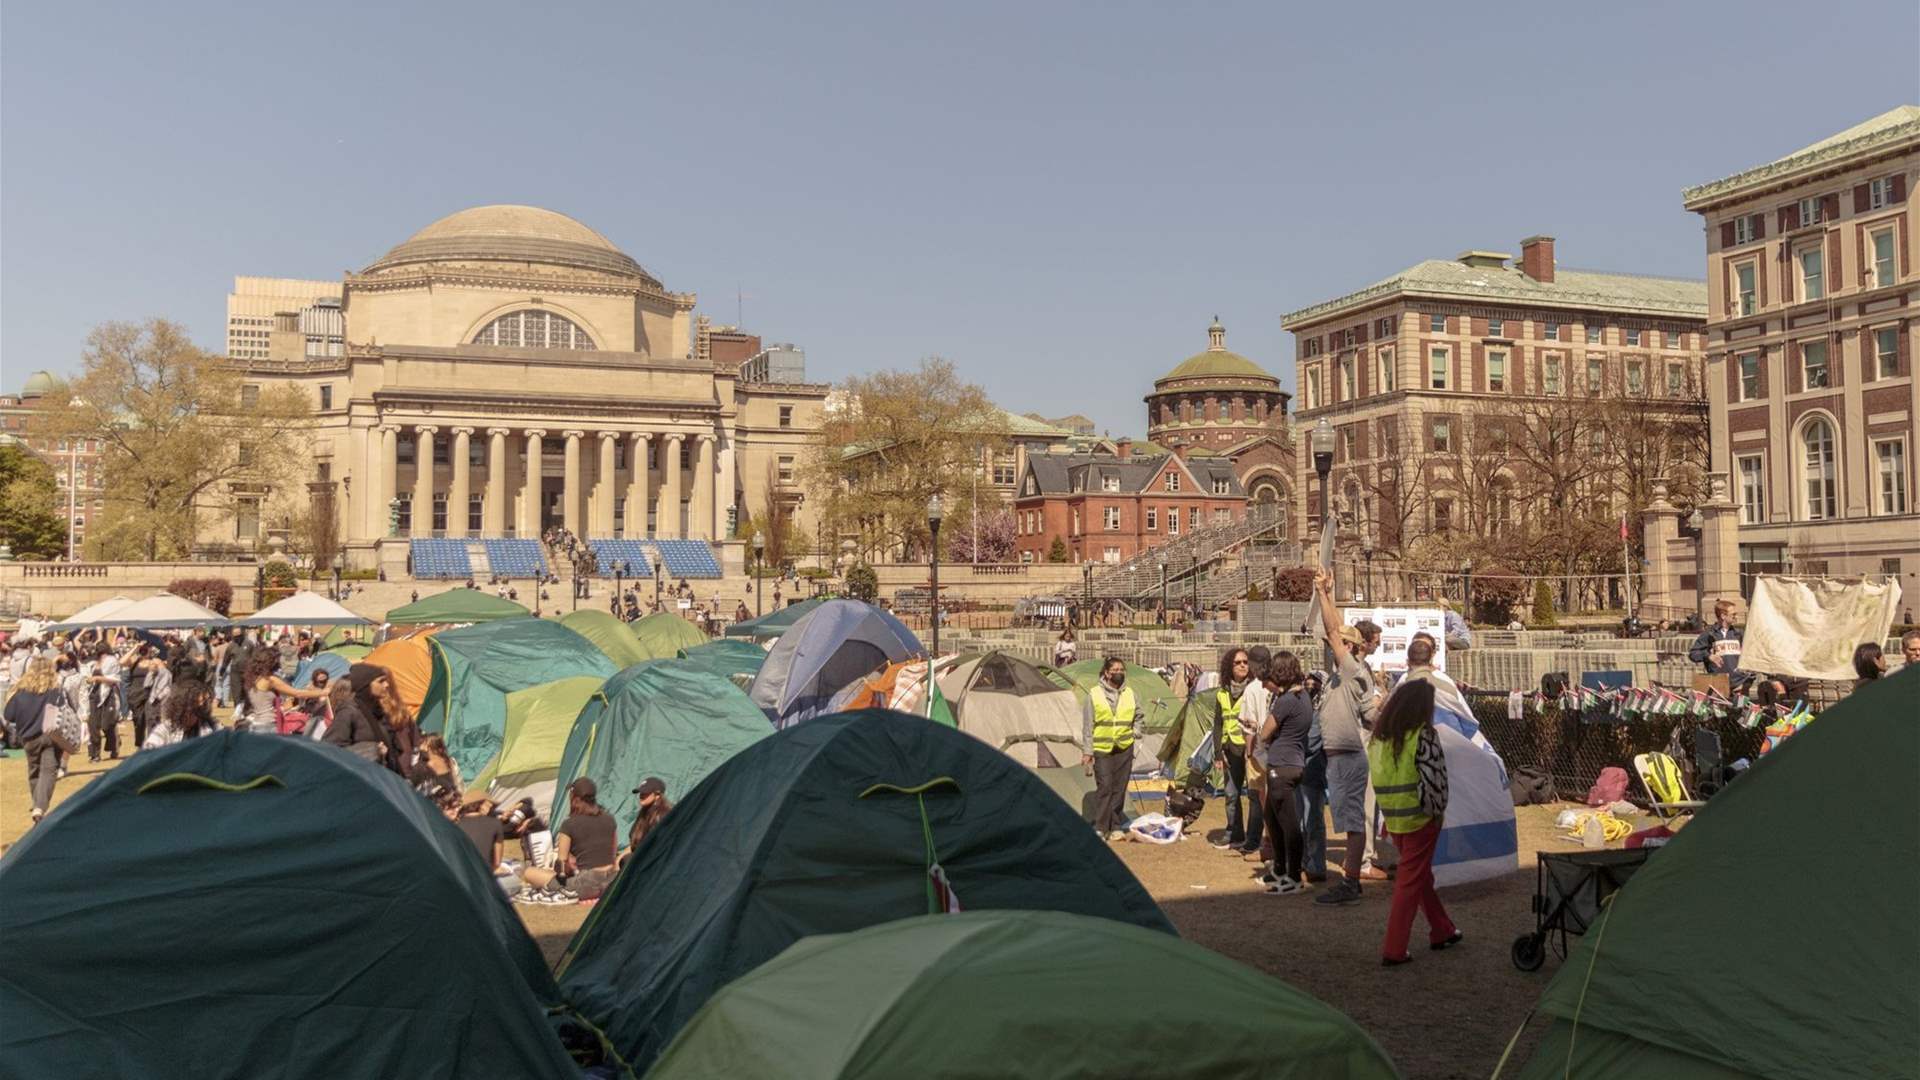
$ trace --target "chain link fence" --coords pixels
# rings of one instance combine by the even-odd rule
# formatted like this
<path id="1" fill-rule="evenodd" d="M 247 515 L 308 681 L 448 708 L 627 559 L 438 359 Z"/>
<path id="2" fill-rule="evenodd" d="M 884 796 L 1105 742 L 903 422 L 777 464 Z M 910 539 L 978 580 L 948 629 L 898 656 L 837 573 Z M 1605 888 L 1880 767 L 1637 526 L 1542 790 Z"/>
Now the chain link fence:
<path id="1" fill-rule="evenodd" d="M 1529 700 L 1520 719 L 1510 719 L 1508 694 L 1466 690 L 1465 695 L 1485 735 L 1503 759 L 1509 772 L 1530 764 L 1548 774 L 1560 799 L 1582 801 L 1604 767 L 1620 766 L 1630 778 L 1628 799 L 1645 800 L 1632 765 L 1637 754 L 1659 751 L 1671 754 L 1691 780 L 1699 745 L 1697 731 L 1707 731 L 1718 738 L 1720 765 L 1744 758 L 1757 760 L 1765 734 L 1761 727 L 1747 728 L 1734 717 L 1655 716 L 1624 719 L 1606 711 L 1563 710 L 1553 702 L 1537 713 Z"/>

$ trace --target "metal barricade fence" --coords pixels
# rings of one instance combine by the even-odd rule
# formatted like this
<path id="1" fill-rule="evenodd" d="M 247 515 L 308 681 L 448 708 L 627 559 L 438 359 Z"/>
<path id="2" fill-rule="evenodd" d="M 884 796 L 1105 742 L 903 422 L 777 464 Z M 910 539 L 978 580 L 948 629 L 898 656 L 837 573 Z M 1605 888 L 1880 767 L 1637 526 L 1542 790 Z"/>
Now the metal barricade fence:
<path id="1" fill-rule="evenodd" d="M 1720 737 L 1722 764 L 1758 757 L 1764 735 L 1762 728 L 1748 728 L 1732 717 L 1657 716 L 1623 719 L 1606 712 L 1587 714 L 1562 710 L 1556 702 L 1536 713 L 1530 701 L 1524 703 L 1520 720 L 1509 718 L 1509 695 L 1501 692 L 1463 691 L 1483 732 L 1504 761 L 1509 774 L 1523 765 L 1544 769 L 1562 800 L 1583 801 L 1602 769 L 1612 765 L 1622 768 L 1629 777 L 1628 799 L 1639 801 L 1645 799 L 1632 766 L 1636 754 L 1658 751 L 1673 753 L 1683 769 L 1690 772 L 1695 752 L 1695 730 L 1705 729 Z"/>

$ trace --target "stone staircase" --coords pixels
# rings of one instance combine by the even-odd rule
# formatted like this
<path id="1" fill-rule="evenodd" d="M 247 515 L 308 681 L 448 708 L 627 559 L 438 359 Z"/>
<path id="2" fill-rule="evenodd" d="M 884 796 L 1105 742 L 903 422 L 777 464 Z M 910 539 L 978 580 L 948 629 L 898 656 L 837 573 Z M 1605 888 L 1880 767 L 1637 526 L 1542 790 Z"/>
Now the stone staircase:
<path id="1" fill-rule="evenodd" d="M 1166 594 L 1171 605 L 1192 597 L 1197 587 L 1202 604 L 1208 606 L 1244 593 L 1249 583 L 1267 579 L 1275 566 L 1297 565 L 1302 559 L 1300 544 L 1280 539 L 1285 507 L 1272 504 L 1250 504 L 1246 516 L 1233 522 L 1201 528 L 1172 541 L 1142 551 L 1129 560 L 1096 573 L 1090 586 L 1094 597 L 1118 599 L 1149 606 L 1158 601 L 1162 587 L 1161 564 L 1166 564 Z"/>

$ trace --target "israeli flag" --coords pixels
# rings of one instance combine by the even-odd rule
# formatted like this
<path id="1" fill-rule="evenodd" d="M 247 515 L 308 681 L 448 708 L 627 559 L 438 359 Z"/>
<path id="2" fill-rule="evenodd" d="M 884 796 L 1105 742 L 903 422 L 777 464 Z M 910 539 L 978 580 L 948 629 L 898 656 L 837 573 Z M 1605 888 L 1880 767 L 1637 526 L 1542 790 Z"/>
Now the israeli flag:
<path id="1" fill-rule="evenodd" d="M 1434 726 L 1441 740 L 1448 776 L 1448 801 L 1432 864 L 1436 885 L 1441 887 L 1501 876 L 1518 870 L 1517 826 L 1504 763 L 1483 734 L 1456 683 L 1436 669 L 1413 676 L 1431 682 L 1435 691 Z"/>
<path id="2" fill-rule="evenodd" d="M 1482 732 L 1459 686 L 1444 672 L 1435 669 L 1418 676 L 1433 685 L 1435 693 L 1434 722 L 1438 725 L 1450 727 L 1499 761 L 1498 755 L 1491 743 Z M 1506 782 L 1503 761 L 1501 767 L 1502 784 Z"/>

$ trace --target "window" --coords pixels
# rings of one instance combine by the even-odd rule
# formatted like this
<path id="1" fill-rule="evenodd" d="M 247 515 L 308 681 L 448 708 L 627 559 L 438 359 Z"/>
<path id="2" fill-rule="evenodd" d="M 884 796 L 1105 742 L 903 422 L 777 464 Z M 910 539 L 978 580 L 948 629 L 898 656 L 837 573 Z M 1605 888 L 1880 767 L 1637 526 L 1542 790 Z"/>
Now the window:
<path id="1" fill-rule="evenodd" d="M 1682 395 L 1685 381 L 1683 365 L 1676 363 L 1668 363 L 1666 371 L 1666 392 L 1668 397 L 1678 397 Z"/>
<path id="2" fill-rule="evenodd" d="M 1796 255 L 1800 273 L 1801 301 L 1817 300 L 1824 298 L 1823 253 L 1819 246 L 1801 249 Z"/>
<path id="3" fill-rule="evenodd" d="M 1543 333 L 1546 340 L 1551 340 L 1556 341 L 1560 340 L 1560 325 L 1556 322 L 1546 322 Z"/>
<path id="4" fill-rule="evenodd" d="M 1212 483 L 1212 494 L 1224 496 L 1230 494 L 1230 480 L 1223 478 L 1215 478 Z"/>
<path id="5" fill-rule="evenodd" d="M 1503 318 L 1495 317 L 1490 317 L 1488 321 L 1488 337 L 1504 337 L 1504 322 Z"/>
<path id="6" fill-rule="evenodd" d="M 1638 329 L 1629 329 L 1625 331 L 1625 341 L 1626 345 L 1636 347 L 1641 344 L 1642 331 Z"/>
<path id="7" fill-rule="evenodd" d="M 394 501 L 395 507 L 391 512 L 396 523 L 396 535 L 402 535 L 411 533 L 413 525 L 412 498 L 410 493 L 397 495 Z"/>
<path id="8" fill-rule="evenodd" d="M 680 447 L 678 457 L 678 467 L 682 472 L 691 469 L 693 464 L 694 440 L 689 438 L 683 441 Z"/>
<path id="9" fill-rule="evenodd" d="M 1433 451 L 1437 453 L 1450 453 L 1450 422 L 1443 418 L 1437 418 L 1432 421 L 1432 437 Z"/>
<path id="10" fill-rule="evenodd" d="M 1544 391 L 1550 395 L 1559 395 L 1563 393 L 1562 359 L 1556 356 L 1544 358 Z"/>
<path id="11" fill-rule="evenodd" d="M 1116 546 L 1106 546 L 1103 555 L 1103 561 L 1107 563 L 1117 563 L 1121 561 L 1120 548 Z"/>
<path id="12" fill-rule="evenodd" d="M 1894 284 L 1895 234 L 1891 228 L 1877 231 L 1871 234 L 1873 287 L 1883 287 Z"/>
<path id="13" fill-rule="evenodd" d="M 1679 332 L 1667 331 L 1664 336 L 1665 347 L 1671 349 L 1681 348 L 1682 343 L 1682 336 Z"/>
<path id="14" fill-rule="evenodd" d="M 1879 513 L 1889 515 L 1906 513 L 1908 506 L 1908 487 L 1905 460 L 1905 440 L 1893 439 L 1874 442 L 1874 456 L 1876 464 Z"/>
<path id="15" fill-rule="evenodd" d="M 561 315 L 539 310 L 526 310 L 503 315 L 491 322 L 474 337 L 473 344 L 512 347 L 594 350 L 595 345 L 583 329 Z"/>
<path id="16" fill-rule="evenodd" d="M 1357 441 L 1355 427 L 1350 426 L 1340 429 L 1340 459 L 1344 461 L 1352 461 L 1356 456 Z"/>
<path id="17" fill-rule="evenodd" d="M 1017 456 L 1013 454 L 1000 454 L 995 457 L 992 474 L 993 484 L 1000 486 L 1010 486 L 1016 482 L 1017 462 Z"/>
<path id="18" fill-rule="evenodd" d="M 1102 490 L 1108 492 L 1116 492 L 1120 491 L 1120 478 L 1116 475 L 1102 476 L 1101 485 Z"/>
<path id="19" fill-rule="evenodd" d="M 778 425 L 781 429 L 793 427 L 793 406 L 784 404 L 778 407 Z"/>
<path id="20" fill-rule="evenodd" d="M 1758 399 L 1761 395 L 1760 355 L 1755 352 L 1738 356 L 1740 388 L 1740 400 L 1745 401 Z"/>
<path id="21" fill-rule="evenodd" d="M 1072 509 L 1069 535 L 1079 535 L 1081 532 L 1081 518 L 1079 508 Z"/>
<path id="22" fill-rule="evenodd" d="M 1487 369 L 1488 387 L 1490 391 L 1504 391 L 1506 384 L 1506 368 L 1507 354 L 1503 351 L 1494 350 L 1487 354 L 1488 365 Z"/>
<path id="23" fill-rule="evenodd" d="M 1108 531 L 1117 531 L 1120 527 L 1120 511 L 1118 507 L 1109 506 L 1103 509 L 1103 518 L 1104 528 Z"/>
<path id="24" fill-rule="evenodd" d="M 1169 536 L 1177 536 L 1181 533 L 1179 512 L 1177 507 L 1168 507 L 1167 512 L 1167 532 Z"/>
<path id="25" fill-rule="evenodd" d="M 1432 501 L 1433 525 L 1435 531 L 1444 533 L 1450 531 L 1452 523 L 1452 500 L 1447 498 L 1439 498 Z"/>
<path id="26" fill-rule="evenodd" d="M 1601 393 L 1604 387 L 1604 360 L 1600 358 L 1589 358 L 1586 367 L 1586 386 L 1590 396 L 1596 396 Z"/>
<path id="27" fill-rule="evenodd" d="M 236 539 L 241 540 L 257 539 L 259 535 L 261 501 L 257 498 L 243 498 L 238 501 L 235 514 Z"/>
<path id="28" fill-rule="evenodd" d="M 1880 568 L 1882 574 L 1897 577 L 1901 572 L 1902 560 L 1896 556 L 1892 558 L 1882 558 Z"/>
<path id="29" fill-rule="evenodd" d="M 1871 181 L 1869 185 L 1869 210 L 1876 210 L 1884 208 L 1892 203 L 1893 195 L 1893 178 L 1887 177 Z"/>
<path id="30" fill-rule="evenodd" d="M 242 467 L 247 467 L 252 465 L 254 461 L 254 446 L 248 442 L 240 442 L 237 447 L 237 464 Z"/>
<path id="31" fill-rule="evenodd" d="M 1432 314 L 1429 321 L 1431 333 L 1445 333 L 1447 330 L 1446 316 L 1439 314 Z"/>
<path id="32" fill-rule="evenodd" d="M 1378 357 L 1378 369 L 1377 392 L 1382 393 L 1390 392 L 1394 389 L 1395 379 L 1393 349 L 1382 349 Z"/>
<path id="33" fill-rule="evenodd" d="M 402 434 L 397 437 L 395 445 L 395 452 L 396 464 L 403 465 L 415 463 L 416 455 L 416 443 L 414 437 L 410 434 Z"/>
<path id="34" fill-rule="evenodd" d="M 1212 512 L 1212 516 L 1211 521 L 1215 526 L 1229 524 L 1233 518 L 1230 510 L 1225 508 L 1215 508 Z"/>
<path id="35" fill-rule="evenodd" d="M 1355 358 L 1349 355 L 1341 358 L 1340 363 L 1342 383 L 1342 400 L 1352 400 L 1357 396 L 1356 387 Z"/>
<path id="36" fill-rule="evenodd" d="M 436 439 L 433 445 L 433 464 L 438 465 L 444 465 L 449 463 L 450 457 L 450 439 Z"/>
<path id="37" fill-rule="evenodd" d="M 1201 512 L 1200 507 L 1189 507 L 1188 524 L 1190 530 L 1199 528 Z"/>
<path id="38" fill-rule="evenodd" d="M 1877 359 L 1876 369 L 1879 378 L 1889 378 L 1898 375 L 1898 338 L 1900 332 L 1898 328 L 1883 328 L 1874 331 L 1875 352 Z"/>
<path id="39" fill-rule="evenodd" d="M 1750 215 L 1742 215 L 1733 221 L 1734 229 L 1734 244 L 1739 245 L 1750 243 L 1754 240 L 1754 217 Z"/>
<path id="40" fill-rule="evenodd" d="M 1169 492 L 1177 492 L 1181 490 L 1179 472 L 1170 469 L 1166 474 L 1163 481 L 1164 489 Z"/>
<path id="41" fill-rule="evenodd" d="M 790 455 L 780 455 L 777 459 L 777 483 L 781 485 L 788 485 L 794 482 L 794 457 Z"/>
<path id="42" fill-rule="evenodd" d="M 1604 328 L 1600 325 L 1590 324 L 1586 326 L 1586 341 L 1590 344 L 1599 344 L 1603 342 Z"/>
<path id="43" fill-rule="evenodd" d="M 1625 385 L 1629 394 L 1641 394 L 1644 389 L 1644 364 L 1638 360 L 1628 360 L 1625 367 Z"/>
<path id="44" fill-rule="evenodd" d="M 329 384 L 323 384 L 318 388 L 319 400 L 319 408 L 322 410 L 330 410 L 333 406 L 332 402 L 333 396 L 333 387 Z"/>
<path id="45" fill-rule="evenodd" d="M 1803 379 L 1802 390 L 1829 387 L 1829 373 L 1827 359 L 1827 347 L 1825 342 L 1807 342 L 1802 347 Z"/>
<path id="46" fill-rule="evenodd" d="M 1158 507 L 1147 507 L 1145 511 L 1145 531 L 1150 532 L 1158 532 Z"/>
<path id="47" fill-rule="evenodd" d="M 1828 520 L 1837 516 L 1837 494 L 1835 448 L 1832 428 L 1824 418 L 1814 417 L 1802 428 L 1801 437 L 1803 452 L 1804 520 Z"/>
<path id="48" fill-rule="evenodd" d="M 470 535 L 478 535 L 483 528 L 483 519 L 484 497 L 479 495 L 470 495 L 467 511 L 467 530 Z M 623 519 L 624 497 L 616 500 L 616 517 Z M 616 529 L 623 529 L 621 522 L 616 522 Z"/>
<path id="49" fill-rule="evenodd" d="M 1741 497 L 1741 524 L 1761 524 L 1765 522 L 1764 458 L 1761 454 L 1741 455 L 1737 460 Z"/>
<path id="50" fill-rule="evenodd" d="M 1742 316 L 1752 315 L 1756 307 L 1755 285 L 1756 277 L 1756 264 L 1750 262 L 1741 264 L 1735 268 L 1737 297 L 1737 313 Z"/>
<path id="51" fill-rule="evenodd" d="M 241 387 L 241 397 L 240 401 L 242 408 L 250 410 L 259 407 L 260 387 L 254 384 L 246 384 Z"/>
<path id="52" fill-rule="evenodd" d="M 1431 366 L 1430 385 L 1432 389 L 1447 390 L 1448 382 L 1449 352 L 1445 349 L 1435 348 L 1431 354 Z"/>
<path id="53" fill-rule="evenodd" d="M 1376 340 L 1392 337 L 1395 328 L 1394 324 L 1395 320 L 1390 317 L 1377 319 L 1374 326 Z"/>
<path id="54" fill-rule="evenodd" d="M 1803 227 L 1819 223 L 1823 220 L 1823 199 L 1819 195 L 1799 199 L 1799 225 Z"/>
<path id="55" fill-rule="evenodd" d="M 1306 409 L 1311 410 L 1320 408 L 1320 369 L 1317 364 L 1307 369 L 1303 382 L 1304 395 L 1306 399 Z"/>
<path id="56" fill-rule="evenodd" d="M 444 533 L 448 527 L 448 497 L 446 493 L 437 493 L 432 497 L 431 514 L 431 528 L 436 533 Z"/>

